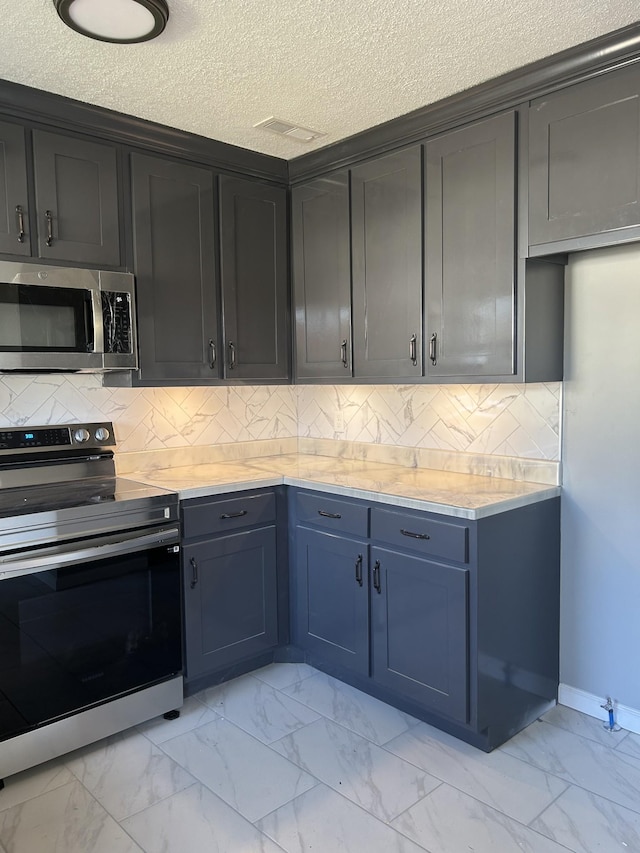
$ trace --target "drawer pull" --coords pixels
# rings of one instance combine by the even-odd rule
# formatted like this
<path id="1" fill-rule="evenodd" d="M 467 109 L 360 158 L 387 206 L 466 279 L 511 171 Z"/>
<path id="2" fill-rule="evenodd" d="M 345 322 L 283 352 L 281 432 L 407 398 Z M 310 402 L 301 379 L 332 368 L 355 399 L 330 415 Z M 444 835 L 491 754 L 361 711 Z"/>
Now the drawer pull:
<path id="1" fill-rule="evenodd" d="M 190 588 L 193 590 L 198 582 L 198 568 L 197 561 L 193 557 L 189 560 L 192 567 L 192 579 L 190 583 Z"/>
<path id="2" fill-rule="evenodd" d="M 232 513 L 225 513 L 220 516 L 220 520 L 225 520 L 237 518 L 242 517 L 246 515 L 248 511 L 244 510 L 240 510 L 240 511 Z"/>
<path id="3" fill-rule="evenodd" d="M 363 585 L 363 575 L 362 571 L 363 563 L 363 557 L 361 553 L 357 559 L 355 563 L 355 578 L 360 587 L 364 586 Z"/>
<path id="4" fill-rule="evenodd" d="M 53 215 L 51 210 L 45 210 L 45 217 L 47 229 L 47 237 L 45 242 L 47 247 L 51 247 L 53 243 Z"/>
<path id="5" fill-rule="evenodd" d="M 382 593 L 381 592 L 381 582 L 380 561 L 376 561 L 374 565 L 373 572 L 373 585 L 378 594 Z"/>
<path id="6" fill-rule="evenodd" d="M 401 534 L 405 536 L 417 539 L 424 540 L 428 540 L 431 538 L 429 534 L 423 533 L 418 533 L 412 532 L 401 528 Z"/>
<path id="7" fill-rule="evenodd" d="M 341 519 L 341 514 L 337 513 L 332 513 L 321 510 L 318 510 L 318 514 L 323 517 L 325 517 L 331 519 Z"/>
<path id="8" fill-rule="evenodd" d="M 23 243 L 25 236 L 25 230 L 24 211 L 22 205 L 16 205 L 16 212 L 18 228 L 18 232 L 17 239 L 19 243 Z"/>

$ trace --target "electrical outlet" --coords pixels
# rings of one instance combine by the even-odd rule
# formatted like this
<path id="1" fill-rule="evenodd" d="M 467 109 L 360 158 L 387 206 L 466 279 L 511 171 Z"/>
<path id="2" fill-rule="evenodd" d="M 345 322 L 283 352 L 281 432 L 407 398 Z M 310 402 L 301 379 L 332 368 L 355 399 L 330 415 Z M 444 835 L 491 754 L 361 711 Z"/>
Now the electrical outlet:
<path id="1" fill-rule="evenodd" d="M 344 432 L 345 427 L 344 424 L 344 415 L 342 410 L 337 410 L 334 415 L 334 432 Z"/>

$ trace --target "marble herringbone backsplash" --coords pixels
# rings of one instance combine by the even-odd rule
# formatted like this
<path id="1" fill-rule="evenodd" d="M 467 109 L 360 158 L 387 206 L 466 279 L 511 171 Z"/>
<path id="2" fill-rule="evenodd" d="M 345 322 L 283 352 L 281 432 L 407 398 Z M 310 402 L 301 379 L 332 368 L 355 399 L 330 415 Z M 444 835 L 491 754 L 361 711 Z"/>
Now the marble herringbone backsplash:
<path id="1" fill-rule="evenodd" d="M 309 437 L 511 456 L 555 461 L 559 459 L 559 428 L 562 384 L 437 386 L 408 385 L 358 386 L 255 386 L 156 388 L 103 388 L 99 375 L 9 375 L 0 376 L 0 423 L 1 427 L 106 420 L 113 421 L 120 451 L 217 444 L 273 438 Z"/>

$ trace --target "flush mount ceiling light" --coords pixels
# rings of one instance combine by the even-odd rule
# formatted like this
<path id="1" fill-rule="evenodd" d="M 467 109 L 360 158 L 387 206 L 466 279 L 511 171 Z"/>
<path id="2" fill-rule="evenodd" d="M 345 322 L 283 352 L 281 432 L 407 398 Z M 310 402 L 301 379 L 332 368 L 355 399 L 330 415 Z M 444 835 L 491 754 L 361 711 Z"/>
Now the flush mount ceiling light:
<path id="1" fill-rule="evenodd" d="M 81 34 L 97 40 L 115 43 L 133 43 L 146 41 L 155 38 L 164 30 L 169 16 L 169 11 L 165 0 L 53 0 L 58 14 L 65 24 Z"/>

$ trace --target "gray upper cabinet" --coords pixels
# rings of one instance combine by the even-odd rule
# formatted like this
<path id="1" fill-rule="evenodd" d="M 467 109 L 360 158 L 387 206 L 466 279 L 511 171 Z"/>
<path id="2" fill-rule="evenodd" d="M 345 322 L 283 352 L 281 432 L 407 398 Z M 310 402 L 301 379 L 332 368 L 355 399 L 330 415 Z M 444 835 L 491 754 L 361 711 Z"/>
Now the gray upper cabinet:
<path id="1" fill-rule="evenodd" d="M 218 324 L 216 290 L 214 202 L 214 176 L 211 171 L 153 157 L 135 154 L 131 156 L 134 244 L 134 266 L 137 279 L 140 377 L 141 382 L 209 380 L 218 378 Z"/>
<path id="2" fill-rule="evenodd" d="M 115 147 L 85 139 L 69 137 L 36 130 L 33 134 L 38 247 L 38 256 L 44 259 L 69 260 L 89 265 L 104 266 L 120 266 L 120 240 L 117 155 Z"/>
<path id="3" fill-rule="evenodd" d="M 640 238 L 640 224 L 640 67 L 634 65 L 567 88 L 531 103 L 529 147 L 529 241 L 532 255 L 564 248 L 577 249 Z M 542 249 L 537 247 L 580 238 L 587 238 L 569 245 Z"/>
<path id="4" fill-rule="evenodd" d="M 515 371 L 515 218 L 516 170 L 515 113 L 510 112 L 433 139 L 426 144 L 426 178 L 425 245 L 427 376 L 435 378 L 458 376 L 508 376 Z"/>
<path id="5" fill-rule="evenodd" d="M 422 376 L 422 175 L 421 148 L 417 146 L 357 166 L 352 171 L 353 355 L 355 376 L 365 378 L 409 378 Z"/>
<path id="6" fill-rule="evenodd" d="M 25 140 L 25 131 L 23 126 L 0 122 L 0 252 L 16 255 L 29 256 L 31 252 L 29 223 L 28 219 L 27 170 Z"/>
<path id="7" fill-rule="evenodd" d="M 351 341 L 351 280 L 350 257 L 349 190 L 349 172 L 339 172 L 292 189 L 292 252 L 296 358 L 296 378 L 303 379 L 345 380 L 352 376 Z"/>
<path id="8" fill-rule="evenodd" d="M 222 303 L 224 334 L 224 378 L 232 380 L 287 380 L 290 374 L 288 290 L 286 189 L 223 176 L 220 180 L 220 226 Z"/>
<path id="9" fill-rule="evenodd" d="M 23 126 L 1 122 L 0 127 L 0 252 L 23 257 L 34 256 L 43 259 L 100 267 L 116 267 L 121 266 L 118 159 L 116 147 L 80 137 L 70 137 L 38 130 L 33 130 L 33 161 L 27 154 L 27 132 Z M 32 197 L 28 192 L 28 181 L 33 167 L 33 185 L 35 192 L 35 208 L 30 204 Z"/>

